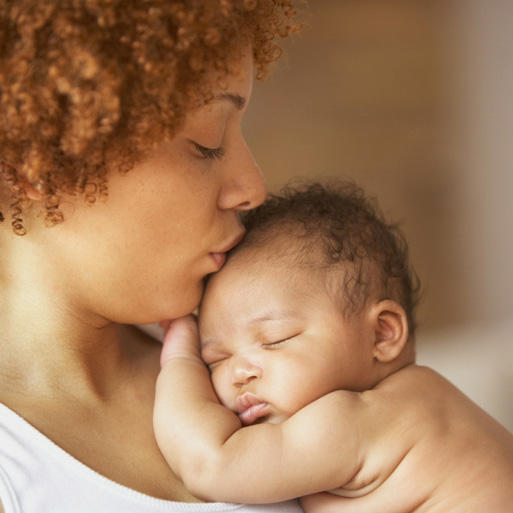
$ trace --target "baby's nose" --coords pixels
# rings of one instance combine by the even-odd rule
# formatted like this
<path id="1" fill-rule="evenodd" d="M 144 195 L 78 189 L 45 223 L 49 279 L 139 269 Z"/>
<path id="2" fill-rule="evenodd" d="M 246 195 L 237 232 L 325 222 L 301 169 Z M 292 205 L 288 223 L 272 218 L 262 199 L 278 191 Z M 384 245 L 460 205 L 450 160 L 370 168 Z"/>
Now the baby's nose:
<path id="1" fill-rule="evenodd" d="M 233 379 L 234 385 L 238 386 L 246 384 L 254 379 L 261 378 L 262 374 L 262 369 L 258 366 L 243 358 L 238 358 L 234 365 L 233 372 Z"/>

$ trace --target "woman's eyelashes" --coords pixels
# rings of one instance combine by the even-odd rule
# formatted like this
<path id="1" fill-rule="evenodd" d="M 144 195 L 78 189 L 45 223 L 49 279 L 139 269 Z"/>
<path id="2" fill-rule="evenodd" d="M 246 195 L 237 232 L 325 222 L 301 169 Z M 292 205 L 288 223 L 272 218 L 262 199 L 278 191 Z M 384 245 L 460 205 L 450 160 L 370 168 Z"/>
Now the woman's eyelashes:
<path id="1" fill-rule="evenodd" d="M 212 148 L 206 147 L 197 143 L 193 141 L 189 141 L 192 143 L 200 158 L 207 159 L 211 160 L 220 159 L 225 155 L 225 151 L 223 147 Z"/>

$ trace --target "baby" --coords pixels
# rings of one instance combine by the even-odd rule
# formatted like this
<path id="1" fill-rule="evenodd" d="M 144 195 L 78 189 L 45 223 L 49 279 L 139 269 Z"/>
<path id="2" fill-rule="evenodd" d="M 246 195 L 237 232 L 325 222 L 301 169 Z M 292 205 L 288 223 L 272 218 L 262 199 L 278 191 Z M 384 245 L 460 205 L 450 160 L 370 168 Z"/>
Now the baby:
<path id="1" fill-rule="evenodd" d="M 162 369 L 158 380 L 154 422 L 157 439 L 165 458 L 190 491 L 203 500 L 248 503 L 270 503 L 301 496 L 305 511 L 317 513 L 394 513 L 417 512 L 505 513 L 513 511 L 513 436 L 435 371 L 415 365 L 413 312 L 418 288 L 408 265 L 407 248 L 398 230 L 387 223 L 357 187 L 347 183 L 331 189 L 317 184 L 270 199 L 246 218 L 247 237 L 230 255 L 222 270 L 210 278 L 199 312 L 199 336 L 193 316 L 173 321 L 166 335 L 162 355 Z"/>

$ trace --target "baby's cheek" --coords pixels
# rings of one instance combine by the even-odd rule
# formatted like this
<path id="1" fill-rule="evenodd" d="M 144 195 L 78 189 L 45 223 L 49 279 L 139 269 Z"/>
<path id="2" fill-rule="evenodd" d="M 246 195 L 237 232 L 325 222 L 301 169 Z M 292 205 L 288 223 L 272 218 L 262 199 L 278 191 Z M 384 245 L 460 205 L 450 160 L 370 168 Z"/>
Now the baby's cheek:
<path id="1" fill-rule="evenodd" d="M 320 397 L 325 394 L 314 385 L 309 386 L 304 383 L 300 383 L 296 388 L 295 391 L 286 402 L 285 409 L 287 414 L 290 416 L 306 406 Z"/>
<path id="2" fill-rule="evenodd" d="M 228 386 L 228 382 L 227 378 L 223 374 L 219 367 L 212 371 L 211 376 L 212 383 L 217 396 L 221 404 L 228 408 L 233 410 L 234 405 L 235 395 L 232 387 Z"/>

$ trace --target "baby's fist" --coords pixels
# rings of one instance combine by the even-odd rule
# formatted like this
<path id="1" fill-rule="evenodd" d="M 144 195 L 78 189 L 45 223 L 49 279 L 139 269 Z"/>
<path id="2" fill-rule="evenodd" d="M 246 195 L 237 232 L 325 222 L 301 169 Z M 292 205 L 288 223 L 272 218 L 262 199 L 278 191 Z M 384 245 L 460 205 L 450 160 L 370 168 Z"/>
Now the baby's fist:
<path id="1" fill-rule="evenodd" d="M 186 316 L 171 321 L 163 340 L 163 346 L 160 359 L 161 367 L 169 360 L 176 357 L 195 358 L 200 358 L 199 345 L 199 336 L 197 324 L 195 316 L 191 315 Z"/>

